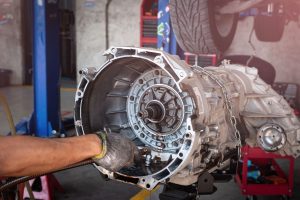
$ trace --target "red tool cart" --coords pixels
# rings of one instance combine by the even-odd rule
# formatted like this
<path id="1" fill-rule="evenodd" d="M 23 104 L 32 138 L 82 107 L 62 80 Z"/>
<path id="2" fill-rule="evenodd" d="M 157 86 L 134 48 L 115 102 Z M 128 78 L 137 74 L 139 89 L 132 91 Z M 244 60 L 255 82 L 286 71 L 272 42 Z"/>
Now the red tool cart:
<path id="1" fill-rule="evenodd" d="M 142 4 L 141 5 L 140 34 L 140 46 L 143 47 L 149 47 L 156 48 L 157 46 L 157 25 L 158 21 L 157 17 L 158 7 L 158 0 L 143 0 Z"/>
<path id="2" fill-rule="evenodd" d="M 293 190 L 294 164 L 294 158 L 291 156 L 282 156 L 278 154 L 268 153 L 257 147 L 252 148 L 248 146 L 244 146 L 242 149 L 242 165 L 238 168 L 238 172 L 235 178 L 236 181 L 241 190 L 243 195 L 246 195 L 246 199 L 256 199 L 256 195 L 280 195 L 284 199 L 289 199 L 292 195 Z M 253 163 L 259 171 L 260 176 L 264 179 L 263 183 L 255 183 L 249 179 L 249 177 L 253 171 L 251 173 L 251 167 L 249 167 L 249 162 Z M 288 175 L 285 174 L 279 165 L 276 161 L 281 159 L 289 161 L 289 170 Z M 266 169 L 268 169 L 269 176 L 267 173 Z M 272 174 L 269 173 L 271 168 Z"/>

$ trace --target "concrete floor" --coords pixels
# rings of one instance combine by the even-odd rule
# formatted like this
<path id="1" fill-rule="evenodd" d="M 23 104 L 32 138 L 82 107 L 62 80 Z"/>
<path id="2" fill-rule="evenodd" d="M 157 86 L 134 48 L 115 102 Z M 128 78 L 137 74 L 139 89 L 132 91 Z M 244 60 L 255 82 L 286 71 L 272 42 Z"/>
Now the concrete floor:
<path id="1" fill-rule="evenodd" d="M 117 200 L 124 200 L 129 199 L 141 190 L 138 187 L 114 181 L 105 181 L 94 167 L 90 166 L 82 167 L 57 173 L 55 175 L 63 187 L 65 191 L 64 193 L 57 192 L 55 195 L 55 199 L 61 200 L 66 199 L 79 200 L 83 200 L 87 199 L 92 200 L 102 200 L 106 199 Z M 31 114 L 33 106 L 33 94 L 32 87 L 7 87 L 3 88 L 0 88 L 0 92 L 4 94 L 9 102 L 15 123 Z M 235 183 L 232 181 L 228 183 L 216 184 L 218 191 L 212 195 L 206 196 L 201 196 L 200 199 L 207 200 L 229 200 L 246 199 L 241 194 L 240 190 Z M 73 111 L 74 94 L 74 90 L 63 89 L 61 93 L 61 104 L 62 112 L 69 113 Z M 300 166 L 300 159 L 297 159 L 295 169 L 295 184 L 293 200 L 297 200 L 300 199 L 300 176 L 299 172 Z M 3 112 L 3 110 L 0 106 L 0 134 L 5 135 L 10 130 Z M 273 197 L 259 197 L 258 200 L 281 199 L 278 197 Z M 147 199 L 157 200 L 157 194 L 153 194 Z M 67 83 L 69 87 L 73 85 Z"/>

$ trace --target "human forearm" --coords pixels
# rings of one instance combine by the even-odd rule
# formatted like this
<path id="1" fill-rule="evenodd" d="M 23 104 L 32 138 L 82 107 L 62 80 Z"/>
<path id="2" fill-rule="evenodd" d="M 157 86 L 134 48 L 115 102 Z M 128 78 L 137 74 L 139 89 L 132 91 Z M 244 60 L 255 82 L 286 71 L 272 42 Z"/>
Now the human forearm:
<path id="1" fill-rule="evenodd" d="M 99 139 L 96 135 L 91 134 L 85 136 L 60 139 L 46 139 L 24 136 L 19 136 L 5 137 L 0 139 L 0 176 L 20 176 L 37 174 L 47 172 L 64 167 L 71 164 L 90 158 L 100 153 L 101 149 L 101 143 Z"/>

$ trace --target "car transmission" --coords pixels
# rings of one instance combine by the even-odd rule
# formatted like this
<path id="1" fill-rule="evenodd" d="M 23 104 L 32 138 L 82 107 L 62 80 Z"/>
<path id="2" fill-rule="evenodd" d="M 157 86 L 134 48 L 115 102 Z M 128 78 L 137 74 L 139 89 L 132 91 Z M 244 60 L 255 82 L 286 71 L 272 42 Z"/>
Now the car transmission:
<path id="1" fill-rule="evenodd" d="M 268 85 L 258 77 L 257 69 L 223 62 L 222 66 L 214 67 L 207 67 L 191 66 L 174 56 L 158 50 L 142 48 L 120 47 L 112 47 L 105 52 L 108 61 L 99 68 L 86 68 L 80 71 L 82 77 L 77 89 L 75 103 L 75 122 L 77 135 L 92 133 L 103 129 L 121 134 L 135 142 L 139 149 L 142 156 L 141 162 L 129 167 L 123 168 L 117 174 L 96 166 L 99 171 L 109 178 L 131 183 L 147 189 L 153 189 L 158 183 L 166 181 L 182 185 L 190 185 L 196 182 L 199 175 L 205 172 L 212 172 L 217 169 L 226 167 L 234 153 L 238 152 L 242 145 L 258 146 L 269 152 L 275 152 L 285 155 L 300 156 L 300 123 L 287 102 Z"/>

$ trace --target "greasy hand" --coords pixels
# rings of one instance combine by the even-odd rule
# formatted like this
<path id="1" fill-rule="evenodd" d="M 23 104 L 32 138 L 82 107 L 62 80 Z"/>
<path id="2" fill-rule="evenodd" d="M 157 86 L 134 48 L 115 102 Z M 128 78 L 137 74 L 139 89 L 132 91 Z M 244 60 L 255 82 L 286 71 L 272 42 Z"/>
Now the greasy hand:
<path id="1" fill-rule="evenodd" d="M 119 171 L 121 168 L 133 165 L 135 160 L 138 156 L 138 150 L 135 144 L 130 140 L 126 138 L 120 134 L 114 133 L 107 133 L 107 151 L 104 157 L 100 159 L 96 158 L 93 158 L 94 162 L 100 166 L 110 171 L 115 172 Z"/>

